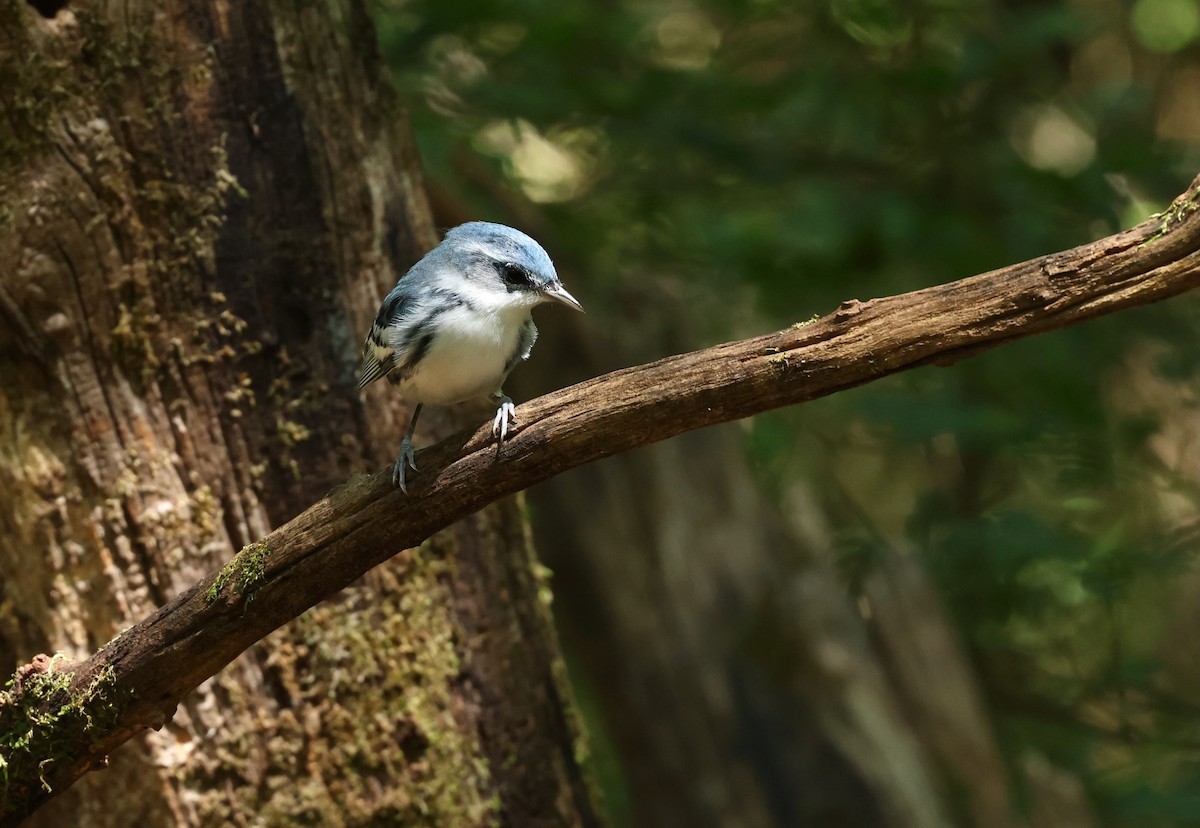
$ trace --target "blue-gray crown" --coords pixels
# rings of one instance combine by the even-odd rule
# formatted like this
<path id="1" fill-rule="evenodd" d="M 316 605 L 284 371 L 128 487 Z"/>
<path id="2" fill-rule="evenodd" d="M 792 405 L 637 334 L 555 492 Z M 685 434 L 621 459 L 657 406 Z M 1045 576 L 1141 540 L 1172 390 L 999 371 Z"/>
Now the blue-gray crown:
<path id="1" fill-rule="evenodd" d="M 518 270 L 526 272 L 532 283 L 529 287 L 540 288 L 559 281 L 553 264 L 548 254 L 534 239 L 519 230 L 497 223 L 477 221 L 463 224 L 451 230 L 446 237 L 446 242 L 456 242 L 464 246 L 473 246 L 495 262 L 503 278 L 506 274 L 506 268 L 511 274 L 510 278 L 516 278 Z"/>
<path id="2" fill-rule="evenodd" d="M 525 233 L 502 224 L 487 222 L 468 222 L 449 231 L 443 243 L 482 257 L 493 268 L 496 276 L 510 292 L 528 292 L 541 301 L 555 301 L 581 311 L 582 307 L 561 284 L 549 255 L 537 242 Z"/>

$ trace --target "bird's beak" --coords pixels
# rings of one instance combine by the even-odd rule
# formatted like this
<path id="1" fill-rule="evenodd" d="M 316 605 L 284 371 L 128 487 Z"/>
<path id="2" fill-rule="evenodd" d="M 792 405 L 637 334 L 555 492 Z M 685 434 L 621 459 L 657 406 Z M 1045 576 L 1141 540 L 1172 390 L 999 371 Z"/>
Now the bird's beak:
<path id="1" fill-rule="evenodd" d="M 549 287 L 545 292 L 545 296 L 550 299 L 568 306 L 580 312 L 584 312 L 582 305 L 560 284 Z"/>

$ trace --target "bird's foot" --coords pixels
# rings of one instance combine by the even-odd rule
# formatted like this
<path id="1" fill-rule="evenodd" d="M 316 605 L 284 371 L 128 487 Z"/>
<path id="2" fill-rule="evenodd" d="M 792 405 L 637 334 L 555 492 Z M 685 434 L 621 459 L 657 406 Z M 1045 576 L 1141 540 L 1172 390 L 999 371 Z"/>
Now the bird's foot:
<path id="1" fill-rule="evenodd" d="M 492 426 L 492 434 L 502 442 L 511 431 L 515 432 L 516 428 L 515 406 L 511 398 L 501 396 L 499 405 Z"/>
<path id="2" fill-rule="evenodd" d="M 415 461 L 415 452 L 411 439 L 407 437 L 402 441 L 400 453 L 394 467 L 392 479 L 393 484 L 407 495 L 406 480 L 406 472 L 409 467 L 414 471 L 418 471 Z"/>

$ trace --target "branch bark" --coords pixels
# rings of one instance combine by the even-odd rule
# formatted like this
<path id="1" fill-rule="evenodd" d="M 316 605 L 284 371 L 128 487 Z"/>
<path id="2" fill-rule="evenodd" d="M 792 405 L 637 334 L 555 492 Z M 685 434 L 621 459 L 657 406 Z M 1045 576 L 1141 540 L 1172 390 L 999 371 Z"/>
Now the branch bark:
<path id="1" fill-rule="evenodd" d="M 520 431 L 497 450 L 487 427 L 462 431 L 419 454 L 420 473 L 407 497 L 391 488 L 388 473 L 356 476 L 293 520 L 243 550 L 227 564 L 80 663 L 66 666 L 43 658 L 19 670 L 10 692 L 0 698 L 0 733 L 20 714 L 30 719 L 29 747 L 68 740 L 67 756 L 46 767 L 2 755 L 9 772 L 2 824 L 12 824 L 93 767 L 101 766 L 107 753 L 142 729 L 163 726 L 184 696 L 255 642 L 394 555 L 408 556 L 434 533 L 494 501 L 574 467 L 695 429 L 818 398 L 923 364 L 947 364 L 1016 339 L 1072 325 L 1097 316 L 1175 296 L 1200 285 L 1200 177 L 1165 213 L 1129 230 L 1083 246 L 944 285 L 871 301 L 848 300 L 830 315 L 777 332 L 617 371 L 538 398 L 518 408 Z"/>

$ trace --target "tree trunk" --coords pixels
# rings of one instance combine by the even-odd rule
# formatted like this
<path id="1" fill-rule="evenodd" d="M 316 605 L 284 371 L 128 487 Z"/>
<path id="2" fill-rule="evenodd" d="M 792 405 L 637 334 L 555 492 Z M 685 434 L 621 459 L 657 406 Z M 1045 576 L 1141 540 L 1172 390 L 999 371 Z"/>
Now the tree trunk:
<path id="1" fill-rule="evenodd" d="M 58 3 L 0 0 L 0 345 L 0 670 L 9 672 L 41 651 L 83 657 L 357 471 L 377 469 L 391 461 L 407 418 L 403 403 L 385 388 L 359 394 L 353 375 L 361 339 L 383 294 L 435 239 L 403 114 L 382 72 L 370 19 L 359 1 L 235 3 L 190 0 Z M 112 769 L 79 782 L 32 818 L 33 825 L 367 824 L 414 821 L 446 825 L 577 825 L 596 821 L 574 754 L 578 738 L 520 504 L 510 501 L 485 510 L 424 546 L 375 569 L 368 578 L 263 641 L 187 699 L 161 731 L 136 739 L 112 757 Z"/>

